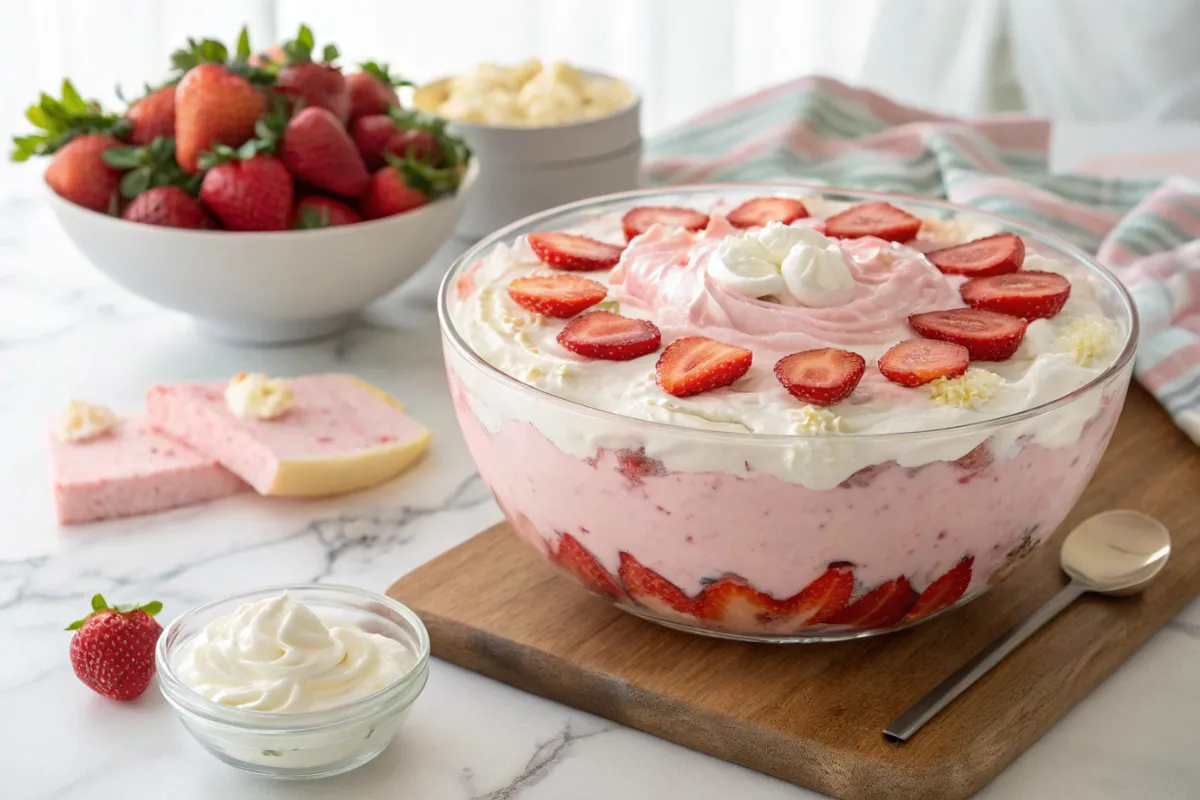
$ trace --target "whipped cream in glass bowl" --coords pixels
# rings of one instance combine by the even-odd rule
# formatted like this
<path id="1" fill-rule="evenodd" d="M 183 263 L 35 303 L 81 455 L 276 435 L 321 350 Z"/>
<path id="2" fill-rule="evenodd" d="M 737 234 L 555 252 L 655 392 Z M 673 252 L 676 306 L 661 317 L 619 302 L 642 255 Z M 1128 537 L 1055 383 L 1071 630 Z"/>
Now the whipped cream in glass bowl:
<path id="1" fill-rule="evenodd" d="M 451 394 L 468 448 L 516 534 L 564 574 L 621 608 L 655 622 L 697 633 L 770 642 L 833 640 L 885 633 L 915 624 L 976 598 L 1053 533 L 1081 494 L 1108 445 L 1131 376 L 1138 321 L 1129 295 L 1115 277 L 1071 244 L 1023 223 L 940 201 L 860 191 L 774 184 L 719 184 L 631 192 L 583 201 L 527 218 L 486 238 L 458 259 L 443 283 L 439 306 Z M 985 264 L 973 247 L 997 256 Z M 836 386 L 819 384 L 836 372 Z"/>
<path id="2" fill-rule="evenodd" d="M 372 759 L 391 743 L 428 678 L 429 640 L 423 624 L 411 610 L 386 596 L 346 586 L 307 585 L 269 588 L 223 598 L 196 607 L 171 622 L 160 639 L 155 653 L 160 689 L 190 733 L 215 756 L 232 766 L 271 777 L 296 780 L 324 777 L 353 769 Z"/>

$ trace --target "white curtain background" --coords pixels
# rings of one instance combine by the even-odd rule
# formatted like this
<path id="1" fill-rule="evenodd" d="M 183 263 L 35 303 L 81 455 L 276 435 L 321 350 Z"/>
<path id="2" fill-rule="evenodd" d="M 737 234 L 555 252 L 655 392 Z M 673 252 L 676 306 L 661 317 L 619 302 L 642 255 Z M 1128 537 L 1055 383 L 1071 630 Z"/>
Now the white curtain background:
<path id="1" fill-rule="evenodd" d="M 199 3 L 164 0 L 0 0 L 0 141 L 7 154 L 9 137 L 27 127 L 21 115 L 40 90 L 56 91 L 61 78 L 69 75 L 85 96 L 116 103 L 112 88 L 120 83 L 135 97 L 143 82 L 160 80 L 170 52 L 190 37 L 217 36 L 231 45 L 240 25 L 248 24 L 256 48 L 292 35 L 301 21 L 313 27 L 319 44 L 332 40 L 341 47 L 344 63 L 371 58 L 390 62 L 395 69 L 418 82 L 458 72 L 481 60 L 512 62 L 535 56 L 593 67 L 627 78 L 644 91 L 646 133 L 653 134 L 713 104 L 804 74 L 820 73 L 879 89 L 903 100 L 955 114 L 1019 108 L 1082 120 L 1126 120 L 1136 117 L 1200 118 L 1200 0 L 785 0 L 340 0 L 205 0 Z M 25 179 L 37 170 L 0 167 L 0 188 Z"/>

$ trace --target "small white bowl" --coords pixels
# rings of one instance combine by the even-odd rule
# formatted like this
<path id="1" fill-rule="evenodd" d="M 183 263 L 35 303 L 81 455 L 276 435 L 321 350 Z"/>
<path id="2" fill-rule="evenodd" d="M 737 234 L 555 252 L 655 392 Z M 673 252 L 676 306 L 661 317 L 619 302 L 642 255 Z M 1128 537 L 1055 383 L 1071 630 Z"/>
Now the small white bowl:
<path id="1" fill-rule="evenodd" d="M 77 206 L 48 191 L 50 205 L 71 241 L 102 272 L 128 290 L 162 306 L 191 315 L 203 331 L 218 338 L 253 344 L 279 344 L 327 335 L 345 327 L 363 307 L 396 288 L 423 266 L 454 232 L 480 170 L 474 159 L 455 195 L 402 214 L 363 223 L 321 229 L 266 232 L 195 231 L 133 223 Z"/>
<path id="2" fill-rule="evenodd" d="M 638 189 L 642 146 L 640 127 L 641 98 L 632 85 L 633 102 L 607 115 L 555 126 L 490 125 L 450 121 L 452 129 L 466 140 L 481 168 L 479 184 L 456 230 L 459 235 L 477 239 L 514 221 L 547 209 L 594 196 Z M 440 79 L 418 91 L 436 97 L 449 79 Z M 604 73 L 584 71 L 591 78 L 613 79 Z"/>
<path id="3" fill-rule="evenodd" d="M 389 597 L 354 587 L 316 584 L 273 587 L 234 595 L 197 606 L 169 623 L 156 645 L 156 665 L 159 688 L 190 734 L 218 759 L 237 768 L 268 777 L 289 780 L 306 780 L 340 774 L 369 762 L 390 744 L 428 680 L 430 645 L 427 630 L 413 611 Z M 283 591 L 315 612 L 324 622 L 358 627 L 399 641 L 412 654 L 415 666 L 390 686 L 361 699 L 331 709 L 297 713 L 271 713 L 216 704 L 182 683 L 174 673 L 175 661 L 182 648 L 216 618 L 229 614 L 241 605 L 277 595 Z"/>

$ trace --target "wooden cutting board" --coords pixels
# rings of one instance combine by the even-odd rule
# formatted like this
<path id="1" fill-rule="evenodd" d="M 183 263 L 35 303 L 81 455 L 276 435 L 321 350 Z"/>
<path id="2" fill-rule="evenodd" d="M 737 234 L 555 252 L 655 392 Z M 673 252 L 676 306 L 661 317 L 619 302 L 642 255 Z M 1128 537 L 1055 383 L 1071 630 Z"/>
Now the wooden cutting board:
<path id="1" fill-rule="evenodd" d="M 512 685 L 606 717 L 709 754 L 841 798 L 963 798 L 977 791 L 1107 676 L 1200 590 L 1200 452 L 1145 392 L 1134 385 L 1110 448 L 1089 488 L 1060 531 L 999 587 L 962 609 L 905 632 L 854 642 L 808 645 L 751 645 L 679 633 L 634 618 L 584 591 L 546 566 L 501 523 L 409 574 L 392 586 L 388 593 L 415 609 L 430 629 L 434 655 Z M 1175 549 L 1162 576 L 1140 597 L 1125 599 L 1084 598 L 1041 631 L 907 743 L 899 746 L 885 743 L 880 732 L 886 724 L 958 666 L 1056 592 L 1064 583 L 1056 561 L 1061 535 L 1090 514 L 1122 506 L 1155 515 L 1170 528 Z"/>

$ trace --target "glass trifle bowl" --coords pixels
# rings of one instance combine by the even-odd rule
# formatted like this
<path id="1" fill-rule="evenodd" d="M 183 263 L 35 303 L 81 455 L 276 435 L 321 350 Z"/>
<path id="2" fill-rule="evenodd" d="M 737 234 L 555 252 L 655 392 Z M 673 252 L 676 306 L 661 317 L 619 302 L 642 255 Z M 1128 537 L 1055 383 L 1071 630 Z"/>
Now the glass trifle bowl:
<path id="1" fill-rule="evenodd" d="M 445 358 L 456 413 L 469 450 L 516 535 L 553 565 L 595 594 L 653 622 L 696 633 L 757 641 L 798 642 L 845 639 L 899 630 L 970 601 L 1001 579 L 1060 525 L 1093 474 L 1115 427 L 1131 374 L 1138 324 L 1130 297 L 1114 276 L 1073 246 L 1021 223 L 944 202 L 862 191 L 784 184 L 720 184 L 631 192 L 571 204 L 524 219 L 476 243 L 449 270 L 438 298 Z M 628 319 L 648 320 L 661 337 L 639 356 L 610 361 L 613 341 L 624 358 Z M 850 391 L 830 397 L 827 352 L 860 365 Z M 559 276 L 548 305 L 532 302 L 521 279 Z M 576 314 L 577 277 L 599 282 L 605 299 Z M 815 373 L 784 366 L 791 354 L 816 352 Z M 748 370 L 718 364 L 729 350 L 752 353 Z M 893 357 L 892 347 L 915 338 L 919 353 Z M 718 356 L 695 345 L 698 336 L 720 342 Z M 939 328 L 941 311 L 970 320 Z M 541 233 L 584 235 L 608 247 Z M 997 355 L 994 334 L 1017 348 Z M 928 381 L 927 350 L 941 376 Z M 1069 284 L 1068 300 L 1050 290 Z"/>

